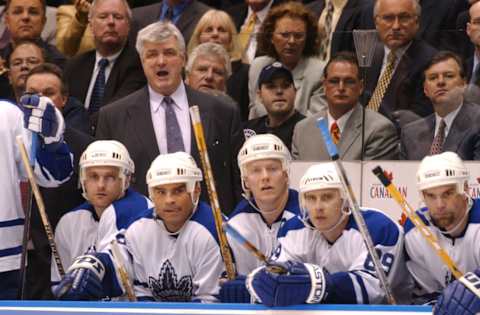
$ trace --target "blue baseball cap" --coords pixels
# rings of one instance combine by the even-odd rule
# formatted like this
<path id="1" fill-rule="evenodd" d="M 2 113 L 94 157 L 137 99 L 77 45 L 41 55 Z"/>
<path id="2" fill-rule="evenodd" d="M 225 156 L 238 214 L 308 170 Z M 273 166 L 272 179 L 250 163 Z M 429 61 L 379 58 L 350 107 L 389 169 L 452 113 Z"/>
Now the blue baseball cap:
<path id="1" fill-rule="evenodd" d="M 293 77 L 291 71 L 282 64 L 283 63 L 277 62 L 275 62 L 271 64 L 264 67 L 260 73 L 258 80 L 258 88 L 260 89 L 261 85 L 265 83 L 268 83 L 273 81 L 273 79 L 280 77 L 286 77 L 289 81 L 293 83 L 294 82 Z"/>

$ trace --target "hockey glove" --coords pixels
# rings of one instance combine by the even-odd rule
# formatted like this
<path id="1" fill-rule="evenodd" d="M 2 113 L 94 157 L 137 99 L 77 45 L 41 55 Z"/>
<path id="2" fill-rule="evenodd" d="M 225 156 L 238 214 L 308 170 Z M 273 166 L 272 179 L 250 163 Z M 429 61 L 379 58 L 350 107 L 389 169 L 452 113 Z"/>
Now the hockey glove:
<path id="1" fill-rule="evenodd" d="M 68 270 L 58 286 L 54 288 L 53 294 L 59 299 L 64 300 L 98 300 L 104 297 L 102 285 L 102 281 L 105 274 L 105 268 L 98 254 L 90 255 L 79 256 Z"/>
<path id="2" fill-rule="evenodd" d="M 434 315 L 445 315 L 449 314 L 464 315 L 472 315 L 477 314 L 480 310 L 480 298 L 478 297 L 461 283 L 457 280 L 448 285 L 440 296 L 436 305 L 434 308 Z M 480 276 L 480 268 L 475 271 L 476 276 Z"/>
<path id="3" fill-rule="evenodd" d="M 252 296 L 267 306 L 284 306 L 307 303 L 319 303 L 327 296 L 327 274 L 321 267 L 311 264 L 305 264 L 297 262 L 288 262 L 282 266 L 287 270 L 287 273 L 282 274 L 269 271 L 269 266 L 257 268 L 248 275 L 246 282 L 247 288 Z"/>
<path id="4" fill-rule="evenodd" d="M 52 101 L 47 97 L 41 96 L 34 94 L 26 94 L 21 97 L 20 101 L 24 114 L 24 127 L 40 135 L 47 146 L 57 144 L 63 141 L 63 135 L 65 127 L 64 121 L 61 112 L 54 106 Z"/>
<path id="5" fill-rule="evenodd" d="M 229 280 L 222 284 L 220 289 L 219 296 L 219 300 L 223 303 L 250 303 L 250 298 L 251 300 L 250 294 L 245 285 L 246 276 L 239 276 L 233 280 Z"/>

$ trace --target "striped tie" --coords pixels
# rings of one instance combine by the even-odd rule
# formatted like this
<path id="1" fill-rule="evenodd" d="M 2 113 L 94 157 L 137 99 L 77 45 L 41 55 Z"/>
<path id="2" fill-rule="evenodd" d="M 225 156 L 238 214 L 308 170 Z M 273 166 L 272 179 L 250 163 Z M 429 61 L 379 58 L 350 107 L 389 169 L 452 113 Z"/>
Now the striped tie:
<path id="1" fill-rule="evenodd" d="M 391 50 L 387 58 L 387 64 L 384 71 L 379 80 L 372 96 L 367 106 L 370 110 L 378 111 L 385 93 L 390 83 L 394 70 L 396 59 L 396 54 Z"/>
<path id="2" fill-rule="evenodd" d="M 336 121 L 334 121 L 330 128 L 330 132 L 334 143 L 336 145 L 339 143 L 341 134 L 340 135 L 340 130 Z"/>
<path id="3" fill-rule="evenodd" d="M 103 58 L 98 61 L 99 69 L 94 85 L 91 96 L 90 103 L 88 110 L 89 113 L 92 114 L 98 111 L 103 102 L 104 95 L 105 91 L 105 85 L 106 81 L 105 72 L 106 68 L 109 64 L 109 59 Z"/>
<path id="4" fill-rule="evenodd" d="M 326 15 L 324 25 L 325 37 L 321 45 L 321 59 L 326 60 L 329 55 L 329 51 L 332 33 L 333 32 L 332 23 L 334 8 L 332 1 L 328 1 L 326 8 Z"/>

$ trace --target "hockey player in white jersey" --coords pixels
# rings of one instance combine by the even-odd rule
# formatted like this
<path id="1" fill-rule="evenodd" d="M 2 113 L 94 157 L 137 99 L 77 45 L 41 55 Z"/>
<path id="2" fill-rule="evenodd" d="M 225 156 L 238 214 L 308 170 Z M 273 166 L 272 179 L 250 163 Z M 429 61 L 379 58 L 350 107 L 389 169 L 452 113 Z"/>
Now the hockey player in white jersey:
<path id="1" fill-rule="evenodd" d="M 437 239 L 439 243 L 448 253 L 460 270 L 465 272 L 477 269 L 480 265 L 480 252 L 478 244 L 480 243 L 480 200 L 469 197 L 469 189 L 468 185 L 469 173 L 463 162 L 455 152 L 445 152 L 441 154 L 425 157 L 420 164 L 417 173 L 417 186 L 426 207 L 419 209 L 417 213 Z M 435 299 L 454 278 L 452 274 L 411 221 L 407 220 L 404 227 L 405 231 L 405 247 L 408 255 L 407 266 L 415 281 L 414 299 L 416 303 L 425 303 Z"/>
<path id="2" fill-rule="evenodd" d="M 289 220 L 286 236 L 282 238 L 272 260 L 281 264 L 288 272 L 283 274 L 271 272 L 268 266 L 259 267 L 249 274 L 246 281 L 250 292 L 256 299 L 269 306 L 281 306 L 306 303 L 361 304 L 378 304 L 386 302 L 386 295 L 375 273 L 375 269 L 361 234 L 351 212 L 342 184 L 333 163 L 325 163 L 311 166 L 301 179 L 299 191 L 302 217 Z M 374 245 L 393 291 L 397 293 L 396 298 L 400 301 L 409 287 L 403 254 L 403 231 L 400 226 L 380 211 L 362 208 L 361 212 L 371 236 Z"/>
<path id="3" fill-rule="evenodd" d="M 277 246 L 279 236 L 285 234 L 284 228 L 287 221 L 300 213 L 298 202 L 298 192 L 289 188 L 289 166 L 291 159 L 288 149 L 279 138 L 271 134 L 263 134 L 250 137 L 245 142 L 238 155 L 238 163 L 241 173 L 242 186 L 244 191 L 244 198 L 237 206 L 227 222 L 236 229 L 265 255 L 270 256 Z M 220 298 L 222 302 L 248 302 L 250 298 L 245 287 L 245 275 L 262 264 L 253 256 L 244 247 L 228 236 L 229 243 L 234 256 L 237 274 L 240 276 L 235 280 L 226 282 L 222 287 Z"/>
<path id="4" fill-rule="evenodd" d="M 65 125 L 62 115 L 55 107 L 49 98 L 36 95 L 27 95 L 22 97 L 18 106 L 7 101 L 0 101 L 0 164 L 2 187 L 0 193 L 0 299 L 16 299 L 19 286 L 19 279 L 20 257 L 22 250 L 22 235 L 24 220 L 24 212 L 22 206 L 19 185 L 20 181 L 26 179 L 26 173 L 21 161 L 19 148 L 16 143 L 16 137 L 21 136 L 28 151 L 31 147 L 32 132 L 39 134 L 39 146 L 36 150 L 34 172 L 38 184 L 45 187 L 56 187 L 69 179 L 73 169 L 71 153 L 63 140 L 63 134 Z"/>
<path id="5" fill-rule="evenodd" d="M 157 156 L 147 173 L 147 181 L 150 197 L 154 203 L 154 207 L 146 210 L 144 216 L 133 223 L 124 232 L 117 235 L 120 250 L 129 278 L 133 284 L 134 293 L 139 300 L 172 301 L 182 302 L 191 301 L 213 302 L 218 291 L 218 280 L 224 269 L 212 212 L 208 205 L 199 201 L 202 173 L 191 156 L 184 152 Z M 107 296 L 113 297 L 120 296 L 125 290 L 121 284 L 120 277 L 107 250 L 103 252 L 79 257 L 70 268 L 68 273 L 75 278 L 74 286 L 68 288 L 67 295 L 74 296 L 78 299 L 97 299 Z M 63 279 L 59 287 L 65 283 Z M 59 288 L 59 292 L 65 291 Z"/>
<path id="6" fill-rule="evenodd" d="M 88 252 L 102 251 L 121 229 L 125 229 L 146 209 L 152 205 L 149 199 L 141 194 L 129 188 L 131 178 L 134 173 L 134 165 L 125 146 L 118 141 L 110 140 L 99 140 L 90 144 L 82 154 L 79 164 L 79 175 L 84 197 L 87 201 L 62 216 L 55 230 L 55 240 L 62 264 L 66 269 L 72 264 L 75 258 Z M 55 287 L 61 279 L 55 261 L 52 259 L 51 270 L 52 287 Z"/>

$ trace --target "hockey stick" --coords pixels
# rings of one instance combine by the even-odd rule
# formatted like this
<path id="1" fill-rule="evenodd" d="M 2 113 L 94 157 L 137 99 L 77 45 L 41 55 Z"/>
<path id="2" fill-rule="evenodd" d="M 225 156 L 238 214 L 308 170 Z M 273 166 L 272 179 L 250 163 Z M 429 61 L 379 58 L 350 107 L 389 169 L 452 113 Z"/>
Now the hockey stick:
<path id="1" fill-rule="evenodd" d="M 253 244 L 249 241 L 238 231 L 232 226 L 224 221 L 223 226 L 224 231 L 232 236 L 232 238 L 240 244 L 268 267 L 268 270 L 275 273 L 285 273 L 286 269 L 280 266 L 271 263 L 271 261 Z"/>
<path id="2" fill-rule="evenodd" d="M 123 260 L 119 250 L 117 241 L 115 239 L 111 241 L 111 250 L 114 262 L 116 266 L 119 273 L 121 282 L 124 287 L 127 294 L 128 300 L 133 302 L 137 301 L 135 294 L 133 289 L 127 272 L 124 266 Z"/>
<path id="3" fill-rule="evenodd" d="M 225 266 L 228 280 L 233 280 L 236 274 L 232 256 L 225 233 L 222 226 L 223 220 L 221 212 L 212 171 L 207 149 L 202 123 L 200 118 L 200 114 L 198 106 L 192 106 L 190 109 L 190 114 L 197 145 L 199 151 L 209 197 L 215 222 L 216 229 L 219 239 L 221 253 Z"/>
<path id="4" fill-rule="evenodd" d="M 434 250 L 437 255 L 449 269 L 455 277 L 457 279 L 469 289 L 478 297 L 480 298 L 480 278 L 473 273 L 469 272 L 463 275 L 453 260 L 438 242 L 436 237 L 424 223 L 402 195 L 393 183 L 389 180 L 380 166 L 375 167 L 373 172 L 390 194 L 394 200 L 398 203 L 401 208 L 403 213 L 407 216 L 418 229 L 424 238 Z"/>
<path id="5" fill-rule="evenodd" d="M 28 258 L 28 243 L 30 236 L 30 231 L 31 217 L 33 202 L 33 195 L 32 190 L 29 186 L 27 193 L 27 202 L 25 211 L 24 216 L 25 214 L 24 228 L 22 238 L 22 251 L 21 256 L 19 276 L 20 286 L 20 290 L 17 298 L 21 300 L 25 299 L 26 287 L 26 267 L 27 269 L 26 262 Z M 36 153 L 38 142 L 38 135 L 32 131 L 31 143 L 31 147 L 29 159 L 29 163 L 32 168 L 35 166 L 35 161 Z"/>
<path id="6" fill-rule="evenodd" d="M 330 134 L 327 121 L 325 118 L 322 117 L 317 120 L 317 126 L 320 130 L 330 157 L 335 163 L 341 181 L 344 188 L 347 192 L 347 196 L 352 212 L 352 214 L 364 241 L 369 254 L 372 260 L 381 285 L 385 291 L 388 300 L 390 304 L 396 304 L 396 302 L 389 284 L 384 270 L 381 264 L 376 250 L 365 222 L 361 213 L 359 205 L 356 199 L 350 183 L 347 177 L 346 172 L 340 159 L 339 156 L 336 145 L 334 144 Z"/>
<path id="7" fill-rule="evenodd" d="M 59 272 L 60 276 L 63 277 L 65 273 L 55 242 L 53 233 L 46 211 L 45 205 L 37 183 L 34 176 L 32 168 L 29 163 L 29 159 L 22 137 L 18 136 L 16 139 L 20 152 L 23 165 L 27 173 L 27 176 L 31 186 L 38 208 L 40 215 L 47 237 L 54 260 Z"/>

